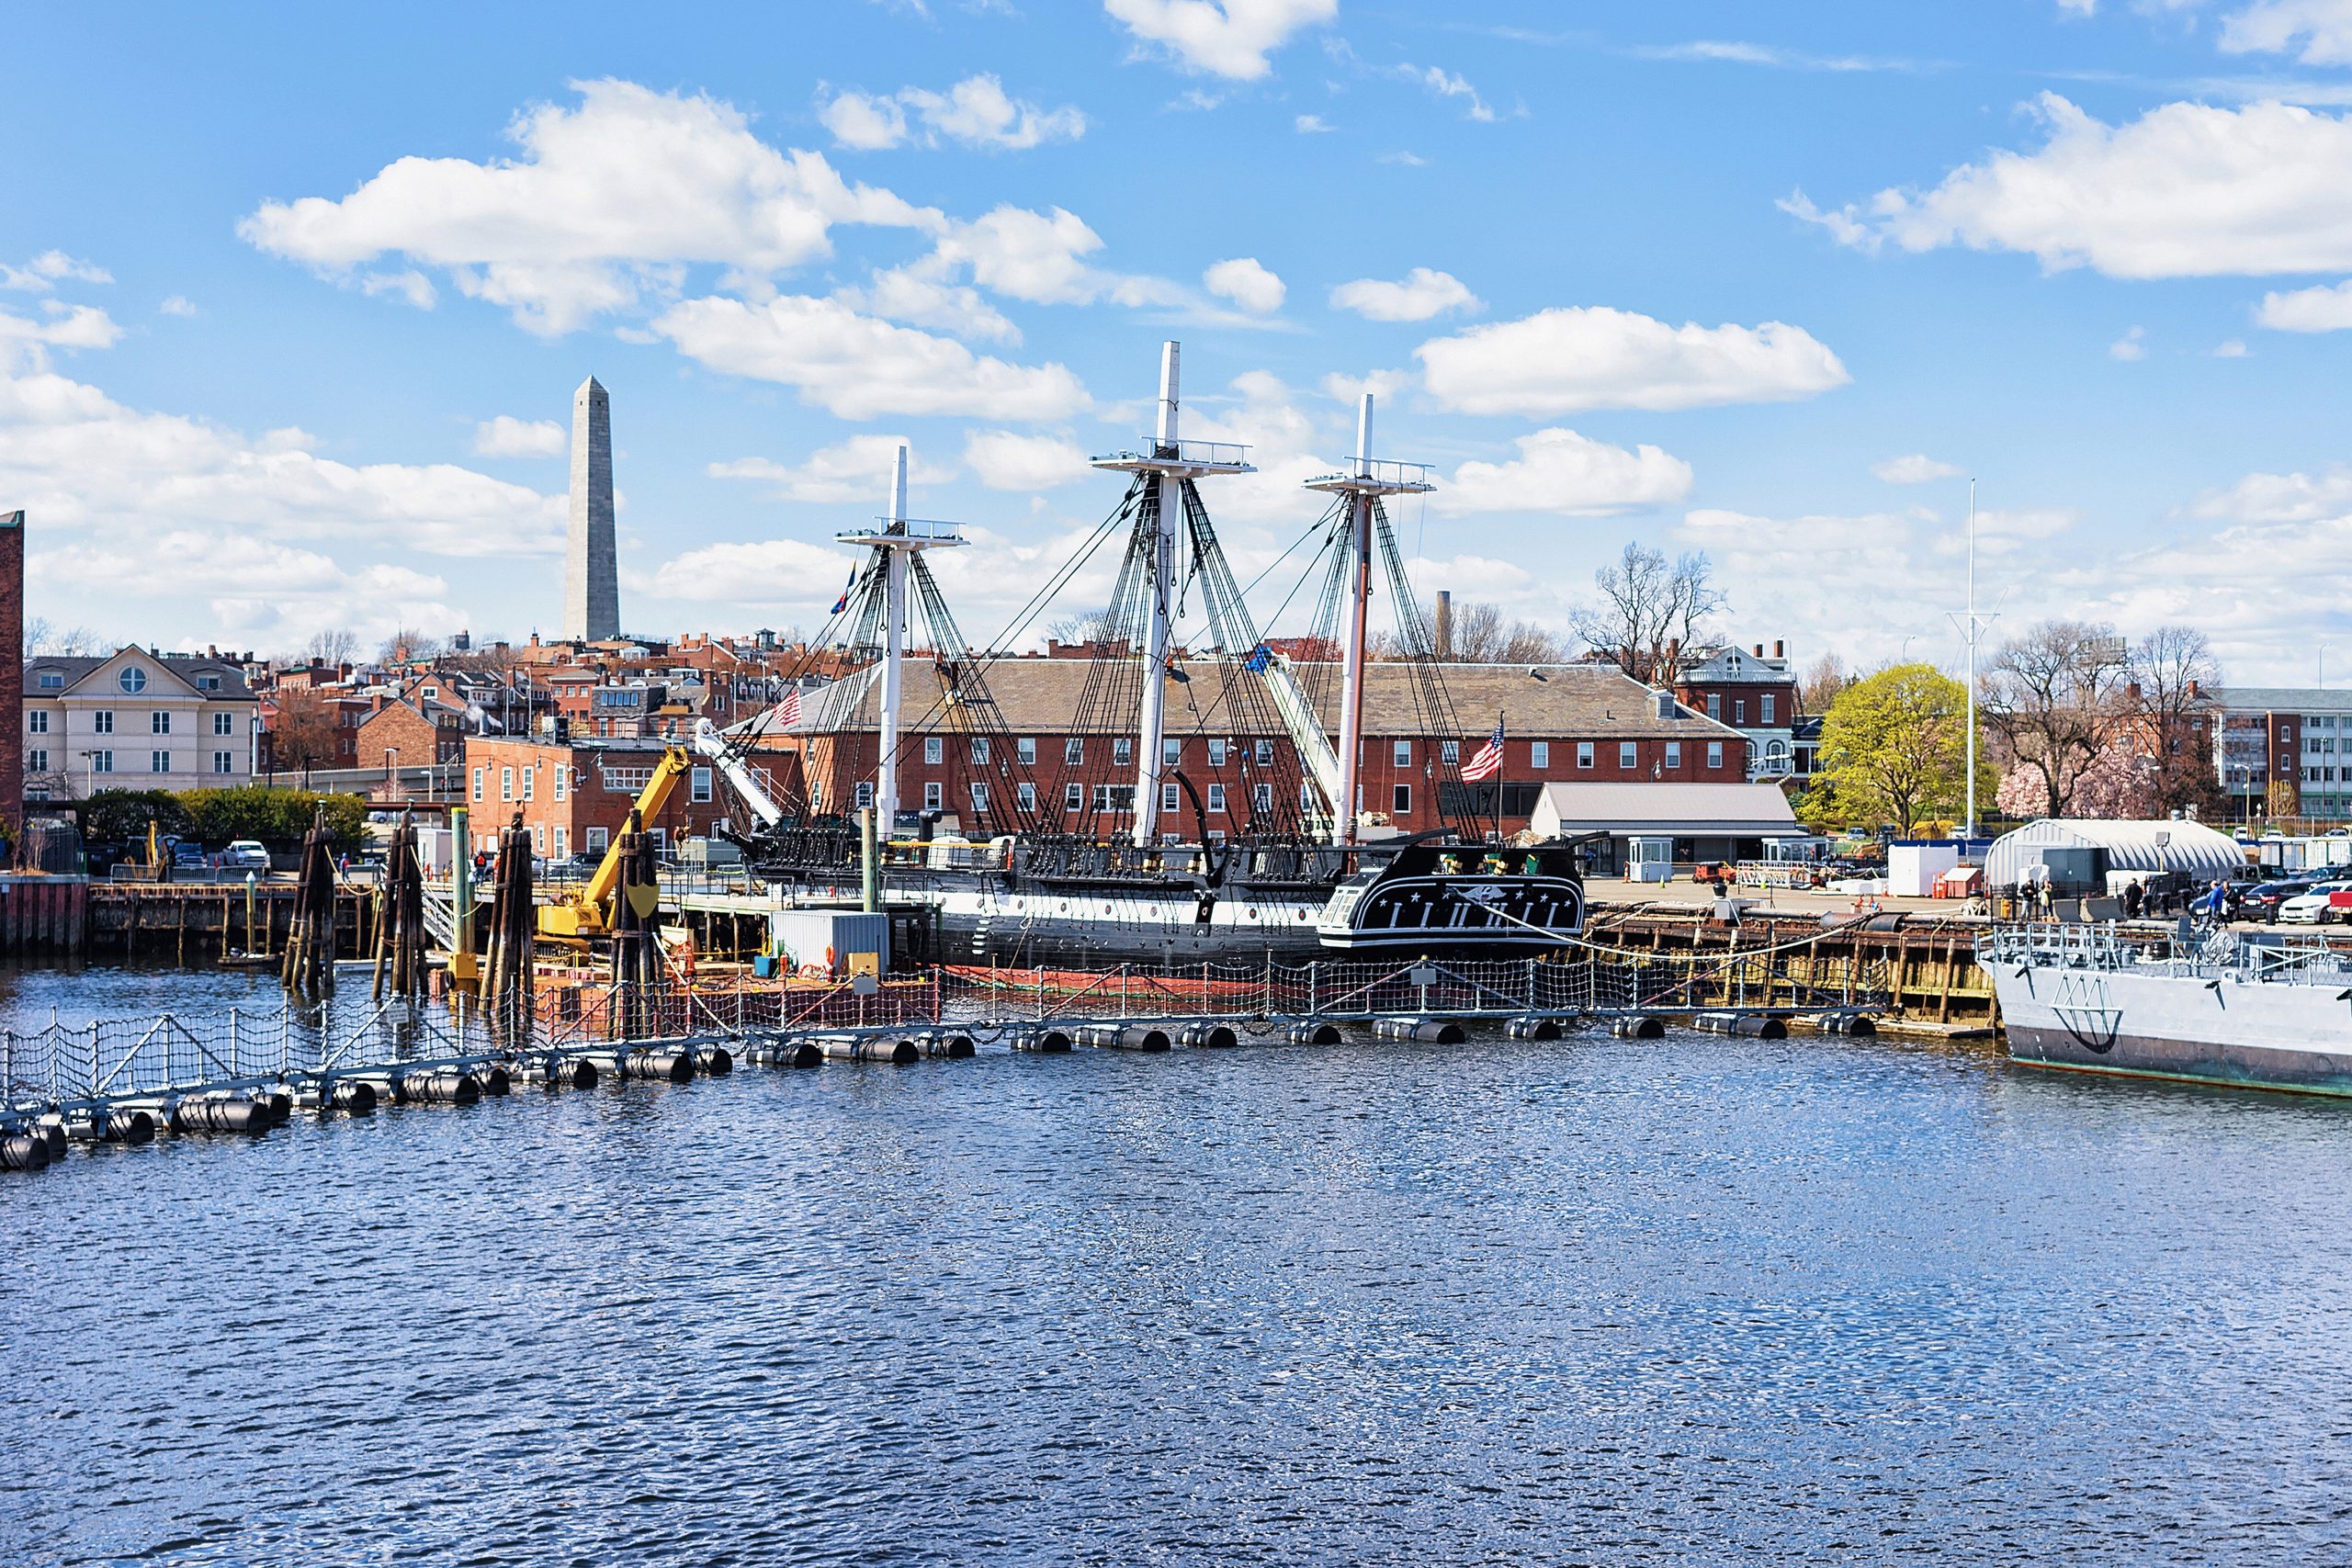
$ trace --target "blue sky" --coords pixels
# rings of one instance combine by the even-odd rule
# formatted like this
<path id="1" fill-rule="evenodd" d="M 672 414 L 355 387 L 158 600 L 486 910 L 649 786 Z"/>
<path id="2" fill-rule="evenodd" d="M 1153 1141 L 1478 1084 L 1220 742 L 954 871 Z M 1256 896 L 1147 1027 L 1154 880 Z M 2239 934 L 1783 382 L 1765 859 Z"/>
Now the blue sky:
<path id="1" fill-rule="evenodd" d="M 1254 444 L 1262 473 L 1205 491 L 1245 577 L 1280 552 L 1318 510 L 1296 483 L 1346 450 L 1354 386 L 1379 388 L 1383 453 L 1435 463 L 1441 489 L 1402 517 L 1427 585 L 1557 617 L 1629 538 L 1710 553 L 1731 599 L 1724 632 L 1865 664 L 1907 652 L 1953 662 L 1965 474 L 1981 481 L 1984 583 L 2008 627 L 2052 613 L 2206 626 L 2239 681 L 2306 681 L 2331 637 L 2352 669 L 2340 592 L 2352 538 L 2341 377 L 2352 302 L 2352 0 L 1977 0 L 1973 4 L 1361 6 L 1351 0 L 1139 0 L 1029 5 L 927 3 L 642 9 L 53 7 L 14 14 L 0 222 L 0 505 L 30 511 L 31 614 L 120 639 L 293 649 L 322 626 L 516 636 L 556 629 L 569 398 L 591 372 L 613 393 L 627 625 L 648 632 L 819 625 L 844 565 L 830 536 L 877 511 L 892 438 L 914 444 L 917 512 L 970 523 L 980 546 L 942 563 L 967 632 L 988 637 L 1120 488 L 1081 463 L 1144 428 L 1161 338 L 1184 342 L 1187 431 Z"/>

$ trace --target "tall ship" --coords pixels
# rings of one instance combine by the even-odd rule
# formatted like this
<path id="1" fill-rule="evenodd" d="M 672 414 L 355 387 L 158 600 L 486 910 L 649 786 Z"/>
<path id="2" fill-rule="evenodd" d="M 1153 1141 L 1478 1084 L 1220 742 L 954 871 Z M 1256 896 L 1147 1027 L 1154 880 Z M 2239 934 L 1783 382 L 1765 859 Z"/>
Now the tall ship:
<path id="1" fill-rule="evenodd" d="M 1354 458 L 1306 482 L 1321 515 L 1283 557 L 1312 547 L 1284 605 L 1306 598 L 1315 625 L 1302 638 L 1263 638 L 1201 496 L 1203 483 L 1254 472 L 1246 447 L 1182 435 L 1179 345 L 1164 344 L 1154 432 L 1133 447 L 1092 459 L 1095 468 L 1127 476 L 1121 502 L 1057 564 L 988 650 L 974 649 L 957 628 L 930 558 L 968 544 L 957 525 L 908 517 L 905 448 L 899 450 L 886 517 L 838 537 L 864 553 L 828 628 L 809 644 L 832 668 L 795 682 L 779 705 L 742 725 L 696 738 L 750 807 L 753 823 L 738 836 L 752 867 L 791 897 L 821 902 L 858 886 L 861 812 L 884 827 L 876 862 L 886 898 L 929 908 L 948 957 L 1019 964 L 1297 962 L 1321 955 L 1472 952 L 1521 955 L 1556 949 L 1582 930 L 1586 904 L 1576 843 L 1505 844 L 1498 830 L 1500 723 L 1485 747 L 1456 718 L 1426 616 L 1406 576 L 1385 502 L 1432 489 L 1427 467 L 1373 457 L 1373 397 L 1361 400 Z M 1416 733 L 1442 828 L 1396 835 L 1363 810 L 1360 769 L 1369 704 L 1388 733 Z M 1057 596 L 1109 569 L 1109 604 L 1082 616 L 1080 658 L 1016 654 Z M 954 747 L 968 787 L 953 802 L 931 781 L 919 806 L 906 796 L 910 747 L 937 766 Z M 1376 650 L 1369 611 L 1375 593 L 1388 599 L 1396 626 Z M 995 688 L 1019 684 L 1022 709 L 1009 716 Z M 855 780 L 826 799 L 822 778 Z"/>
<path id="2" fill-rule="evenodd" d="M 1978 942 L 1978 962 L 1992 976 L 2012 1060 L 2040 1067 L 2299 1092 L 2352 1096 L 2352 957 L 2318 937 L 2221 931 L 2195 942 L 2138 941 L 2122 936 L 2111 925 L 2044 923 L 1996 927 Z"/>

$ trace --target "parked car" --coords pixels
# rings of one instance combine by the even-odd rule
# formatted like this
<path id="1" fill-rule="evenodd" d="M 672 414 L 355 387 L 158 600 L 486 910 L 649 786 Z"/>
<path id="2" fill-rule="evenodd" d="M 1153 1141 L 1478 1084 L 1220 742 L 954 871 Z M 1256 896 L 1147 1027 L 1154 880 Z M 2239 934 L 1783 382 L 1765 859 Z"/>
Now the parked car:
<path id="1" fill-rule="evenodd" d="M 2344 919 L 2346 911 L 2352 910 L 2352 881 L 2321 884 L 2284 900 L 2278 907 L 2277 920 L 2286 924 L 2326 924 Z"/>
<path id="2" fill-rule="evenodd" d="M 169 860 L 175 869 L 202 869 L 209 863 L 206 853 L 201 843 L 192 840 L 174 840 L 169 842 Z"/>
<path id="3" fill-rule="evenodd" d="M 232 841 L 222 852 L 220 864 L 228 869 L 266 872 L 270 867 L 270 857 L 266 848 L 257 840 L 241 840 Z"/>
<path id="4" fill-rule="evenodd" d="M 2300 882 L 2274 881 L 2258 885 L 2244 893 L 2241 901 L 2242 918 L 2276 923 L 2280 904 L 2286 899 L 2307 890 L 2307 885 Z"/>

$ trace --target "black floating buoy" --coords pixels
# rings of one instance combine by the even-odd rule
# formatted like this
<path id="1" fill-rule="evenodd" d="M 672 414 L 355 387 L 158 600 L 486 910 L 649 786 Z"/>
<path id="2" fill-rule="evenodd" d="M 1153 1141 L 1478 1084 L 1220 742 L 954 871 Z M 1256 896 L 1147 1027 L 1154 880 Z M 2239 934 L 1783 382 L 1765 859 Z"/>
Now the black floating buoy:
<path id="1" fill-rule="evenodd" d="M 956 1031 L 933 1032 L 927 1038 L 925 1047 L 928 1055 L 947 1059 L 967 1059 L 976 1055 L 976 1043 L 970 1035 Z"/>
<path id="2" fill-rule="evenodd" d="M 725 1047 L 716 1043 L 697 1048 L 693 1054 L 696 1071 L 703 1076 L 722 1077 L 731 1073 L 735 1065 L 734 1055 Z"/>
<path id="3" fill-rule="evenodd" d="M 1693 1015 L 1692 1025 L 1696 1029 L 1706 1032 L 1768 1039 L 1786 1038 L 1786 1024 L 1779 1018 L 1768 1015 L 1713 1010 Z"/>
<path id="4" fill-rule="evenodd" d="M 281 1124 L 290 1120 L 294 1105 L 293 1096 L 284 1089 L 266 1088 L 253 1090 L 252 1099 L 254 1103 L 263 1106 L 271 1124 Z"/>
<path id="5" fill-rule="evenodd" d="M 1563 1028 L 1560 1019 L 1545 1015 L 1531 1014 L 1512 1018 L 1506 1022 L 1506 1033 L 1509 1038 L 1521 1041 L 1554 1041 L 1562 1037 Z"/>
<path id="6" fill-rule="evenodd" d="M 143 1145 L 153 1140 L 157 1131 L 156 1120 L 148 1111 L 138 1109 L 115 1109 L 106 1113 L 101 1123 L 101 1134 L 105 1142 L 130 1145 Z"/>
<path id="7" fill-rule="evenodd" d="M 410 1072 L 396 1080 L 394 1093 L 396 1101 L 468 1105 L 477 1103 L 481 1096 L 481 1086 L 472 1076 L 454 1068 L 439 1068 Z"/>
<path id="8" fill-rule="evenodd" d="M 1071 1037 L 1067 1032 L 1052 1028 L 1035 1028 L 1021 1031 L 1012 1035 L 1009 1043 L 1013 1051 L 1039 1054 L 1067 1054 L 1072 1050 Z"/>
<path id="9" fill-rule="evenodd" d="M 31 1135 L 44 1143 L 51 1161 L 63 1159 L 68 1148 L 68 1137 L 62 1119 L 49 1119 L 29 1130 Z"/>
<path id="10" fill-rule="evenodd" d="M 921 1049 L 912 1038 L 881 1035 L 873 1035 L 855 1038 L 851 1044 L 851 1058 L 859 1061 L 888 1063 L 893 1065 L 910 1065 L 920 1059 Z"/>
<path id="11" fill-rule="evenodd" d="M 1833 1012 L 1820 1015 L 1815 1021 L 1818 1031 L 1825 1034 L 1868 1037 L 1875 1035 L 1877 1032 L 1873 1021 L 1865 1014 Z"/>
<path id="12" fill-rule="evenodd" d="M 747 1058 L 752 1065 L 765 1067 L 812 1068 L 821 1065 L 825 1055 L 815 1043 L 806 1039 L 782 1039 L 752 1043 L 747 1050 Z"/>
<path id="13" fill-rule="evenodd" d="M 331 1081 L 322 1098 L 323 1107 L 356 1115 L 372 1113 L 379 1104 L 379 1093 L 375 1085 L 365 1080 L 349 1078 L 337 1078 Z"/>
<path id="14" fill-rule="evenodd" d="M 1078 1032 L 1078 1041 L 1091 1047 L 1151 1053 L 1168 1052 L 1170 1048 L 1170 1039 L 1165 1031 L 1148 1024 L 1098 1024 L 1082 1026 Z"/>
<path id="15" fill-rule="evenodd" d="M 692 1054 L 685 1051 L 640 1048 L 628 1053 L 623 1056 L 621 1066 L 622 1076 L 627 1078 L 679 1083 L 690 1081 L 695 1075 L 695 1068 Z"/>
<path id="16" fill-rule="evenodd" d="M 1238 1045 L 1238 1034 L 1230 1026 L 1213 1021 L 1197 1021 L 1182 1025 L 1179 1032 L 1179 1042 L 1188 1047 L 1211 1048 L 1227 1048 Z"/>
<path id="17" fill-rule="evenodd" d="M 1341 1032 L 1336 1024 L 1325 1020 L 1306 1020 L 1291 1025 L 1285 1034 L 1290 1043 L 1304 1045 L 1337 1045 L 1342 1041 Z"/>
<path id="18" fill-rule="evenodd" d="M 1662 1038 L 1664 1032 L 1664 1021 L 1656 1015 L 1631 1015 L 1615 1018 L 1611 1023 L 1611 1034 L 1616 1038 L 1651 1040 Z"/>
<path id="19" fill-rule="evenodd" d="M 506 1096 L 512 1091 L 512 1076 L 503 1065 L 496 1063 L 479 1064 L 470 1070 L 469 1076 L 474 1078 L 481 1093 L 485 1096 Z"/>
<path id="20" fill-rule="evenodd" d="M 1374 1021 L 1374 1032 L 1376 1038 L 1394 1041 L 1406 1041 L 1459 1045 L 1466 1041 L 1466 1032 L 1453 1021 L 1424 1017 L 1380 1018 Z"/>
<path id="21" fill-rule="evenodd" d="M 34 1170 L 43 1168 L 51 1162 L 51 1155 L 48 1139 L 31 1133 L 11 1133 L 0 1136 L 0 1169 L 16 1170 Z"/>

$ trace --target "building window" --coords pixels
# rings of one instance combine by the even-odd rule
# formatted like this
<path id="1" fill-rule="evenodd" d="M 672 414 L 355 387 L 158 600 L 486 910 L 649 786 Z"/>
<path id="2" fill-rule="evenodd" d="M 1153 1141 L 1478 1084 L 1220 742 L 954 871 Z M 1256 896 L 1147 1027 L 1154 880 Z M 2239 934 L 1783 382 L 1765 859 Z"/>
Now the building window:
<path id="1" fill-rule="evenodd" d="M 854 807 L 859 809 L 871 809 L 875 805 L 875 784 L 869 781 L 858 782 L 854 787 Z"/>
<path id="2" fill-rule="evenodd" d="M 1024 781 L 1017 784 L 1017 798 L 1019 808 L 1025 813 L 1035 813 L 1037 807 L 1036 791 L 1034 783 Z"/>
<path id="3" fill-rule="evenodd" d="M 944 788 L 939 781 L 929 781 L 924 784 L 924 807 L 928 809 L 941 809 L 944 805 Z"/>
<path id="4" fill-rule="evenodd" d="M 1123 737 L 1114 739 L 1113 748 L 1113 759 L 1115 766 L 1126 766 L 1132 763 L 1133 747 L 1131 739 Z"/>
<path id="5" fill-rule="evenodd" d="M 1759 696 L 1759 722 L 1766 727 L 1775 723 L 1775 695 L 1770 694 L 1766 694 Z"/>
<path id="6" fill-rule="evenodd" d="M 601 854 L 607 850 L 609 843 L 609 829 L 602 826 L 590 826 L 584 829 L 584 848 L 588 852 Z"/>
<path id="7" fill-rule="evenodd" d="M 560 824 L 552 828 L 552 850 L 554 858 L 560 860 L 567 856 L 568 828 Z"/>
<path id="8" fill-rule="evenodd" d="M 1075 764 L 1083 762 L 1083 743 L 1080 739 L 1069 738 L 1065 740 L 1064 760 L 1066 764 Z"/>
<path id="9" fill-rule="evenodd" d="M 534 800 L 537 765 L 526 765 L 522 769 L 521 783 L 522 787 L 521 797 L 526 802 Z"/>
<path id="10" fill-rule="evenodd" d="M 514 769 L 511 766 L 502 767 L 502 801 L 512 801 L 514 797 Z"/>
<path id="11" fill-rule="evenodd" d="M 171 772 L 171 753 L 166 750 L 155 750 L 151 752 L 151 772 L 157 773 L 167 773 Z"/>
<path id="12" fill-rule="evenodd" d="M 1211 813 L 1223 814 L 1227 811 L 1226 785 L 1216 783 L 1211 783 L 1206 787 L 1206 810 Z"/>
<path id="13" fill-rule="evenodd" d="M 1016 740 L 1016 757 L 1019 763 L 1025 766 L 1034 766 L 1037 760 L 1036 740 L 1033 738 L 1023 738 Z"/>
<path id="14" fill-rule="evenodd" d="M 479 766 L 472 769 L 471 786 L 471 799 L 476 802 L 483 800 L 485 768 Z"/>
<path id="15" fill-rule="evenodd" d="M 1175 813 L 1181 809 L 1180 793 L 1179 786 L 1173 784 L 1168 784 L 1161 786 L 1160 798 L 1160 810 L 1164 813 Z"/>
<path id="16" fill-rule="evenodd" d="M 1708 716 L 1712 719 L 1721 720 L 1724 702 L 1720 694 L 1709 694 L 1707 697 Z"/>
<path id="17" fill-rule="evenodd" d="M 212 716 L 212 733 L 216 736 L 225 737 L 234 733 L 234 715 L 226 711 L 219 711 Z"/>
<path id="18" fill-rule="evenodd" d="M 1274 754 L 1273 741 L 1261 739 L 1255 743 L 1255 761 L 1259 766 L 1267 766 L 1272 764 Z"/>
<path id="19" fill-rule="evenodd" d="M 1398 768 L 1409 768 L 1412 764 L 1412 746 L 1409 740 L 1396 740 L 1392 743 L 1392 764 Z"/>
<path id="20" fill-rule="evenodd" d="M 38 734 L 46 734 L 50 732 L 50 713 L 45 710 L 33 710 L 28 714 L 28 728 L 29 733 Z"/>
<path id="21" fill-rule="evenodd" d="M 1392 786 L 1392 811 L 1394 815 L 1404 816 L 1411 813 L 1412 791 L 1410 784 L 1398 784 Z"/>
<path id="22" fill-rule="evenodd" d="M 534 854 L 544 854 L 546 847 L 545 824 L 533 823 L 530 829 Z"/>
<path id="23" fill-rule="evenodd" d="M 1668 741 L 1664 745 L 1664 765 L 1668 769 L 1679 769 L 1681 765 L 1681 744 L 1678 741 Z"/>
<path id="24" fill-rule="evenodd" d="M 1621 770 L 1634 770 L 1637 765 L 1637 743 L 1629 741 L 1619 743 L 1619 766 Z"/>
<path id="25" fill-rule="evenodd" d="M 114 772 L 114 752 L 110 750 L 102 750 L 88 753 L 91 772 L 98 773 L 110 773 Z"/>
<path id="26" fill-rule="evenodd" d="M 990 761 L 989 738 L 982 736 L 975 736 L 970 739 L 970 761 L 975 764 L 986 764 Z"/>
<path id="27" fill-rule="evenodd" d="M 228 750 L 215 750 L 212 754 L 212 771 L 217 774 L 229 774 L 234 773 L 234 752 Z"/>
<path id="28" fill-rule="evenodd" d="M 713 798 L 713 782 L 712 770 L 706 766 L 696 766 L 690 769 L 689 779 L 690 803 L 707 803 Z"/>
<path id="29" fill-rule="evenodd" d="M 1083 809 L 1084 798 L 1083 785 L 1077 782 L 1068 782 L 1065 790 L 1065 811 L 1070 813 L 1078 813 Z"/>
<path id="30" fill-rule="evenodd" d="M 1595 742 L 1584 741 L 1577 744 L 1577 767 L 1581 770 L 1589 770 L 1595 766 Z"/>
<path id="31" fill-rule="evenodd" d="M 1531 742 L 1530 754 L 1530 764 L 1532 769 L 1538 771 L 1549 770 L 1549 742 L 1541 740 Z"/>
<path id="32" fill-rule="evenodd" d="M 928 736 L 923 740 L 923 761 L 928 765 L 938 765 L 944 763 L 944 738 L 937 736 Z"/>
<path id="33" fill-rule="evenodd" d="M 1735 700 L 1734 706 L 1734 722 L 1737 725 L 1746 725 L 1746 703 L 1744 699 Z"/>
<path id="34" fill-rule="evenodd" d="M 985 813 L 989 806 L 989 786 L 985 782 L 972 781 L 969 785 L 971 803 L 976 813 Z"/>
<path id="35" fill-rule="evenodd" d="M 63 682 L 62 672 L 51 670 L 44 670 L 38 672 L 38 685 L 43 690 L 51 690 L 62 689 Z"/>
<path id="36" fill-rule="evenodd" d="M 1271 813 L 1272 801 L 1272 784 L 1260 781 L 1253 787 L 1253 799 L 1255 809 L 1260 812 Z"/>
<path id="37" fill-rule="evenodd" d="M 92 715 L 92 723 L 93 732 L 96 734 L 113 734 L 115 729 L 113 711 L 109 710 L 95 710 Z"/>
<path id="38" fill-rule="evenodd" d="M 552 798 L 558 802 L 566 799 L 568 775 L 571 770 L 567 764 L 555 764 L 551 766 Z"/>
<path id="39" fill-rule="evenodd" d="M 1709 769 L 1720 769 L 1723 764 L 1723 742 L 1711 740 L 1708 744 L 1706 764 Z"/>
<path id="40" fill-rule="evenodd" d="M 157 710 L 151 713 L 151 734 L 171 734 L 171 716 L 168 710 Z"/>
<path id="41" fill-rule="evenodd" d="M 119 673 L 119 683 L 123 693 L 134 694 L 143 692 L 147 684 L 147 677 L 143 669 L 135 665 L 130 665 L 123 668 Z"/>
<path id="42" fill-rule="evenodd" d="M 1208 764 L 1212 769 L 1221 769 L 1226 765 L 1227 744 L 1223 739 L 1211 739 L 1206 743 Z"/>
<path id="43" fill-rule="evenodd" d="M 35 773 L 46 772 L 49 767 L 49 755 L 46 749 L 31 749 L 26 752 L 27 772 Z"/>
<path id="44" fill-rule="evenodd" d="M 1182 762 L 1182 743 L 1181 739 L 1163 739 L 1162 748 L 1163 765 L 1171 768 L 1180 766 Z"/>

